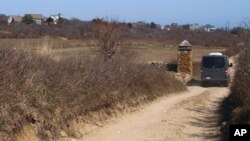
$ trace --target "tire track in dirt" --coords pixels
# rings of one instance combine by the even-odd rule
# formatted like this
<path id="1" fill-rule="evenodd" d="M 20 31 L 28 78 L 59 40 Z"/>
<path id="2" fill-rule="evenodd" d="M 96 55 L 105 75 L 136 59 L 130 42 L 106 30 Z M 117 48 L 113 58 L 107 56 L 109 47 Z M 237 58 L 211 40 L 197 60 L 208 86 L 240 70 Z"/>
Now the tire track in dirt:
<path id="1" fill-rule="evenodd" d="M 197 86 L 188 86 L 189 91 L 184 93 L 167 97 L 163 97 L 144 107 L 137 112 L 131 114 L 125 115 L 120 119 L 113 123 L 93 131 L 83 137 L 80 141 L 126 141 L 192 141 L 200 141 L 204 140 L 215 141 L 219 139 L 219 134 L 218 130 L 217 123 L 219 119 L 219 115 L 218 111 L 219 105 L 223 98 L 228 95 L 228 88 L 204 88 Z"/>

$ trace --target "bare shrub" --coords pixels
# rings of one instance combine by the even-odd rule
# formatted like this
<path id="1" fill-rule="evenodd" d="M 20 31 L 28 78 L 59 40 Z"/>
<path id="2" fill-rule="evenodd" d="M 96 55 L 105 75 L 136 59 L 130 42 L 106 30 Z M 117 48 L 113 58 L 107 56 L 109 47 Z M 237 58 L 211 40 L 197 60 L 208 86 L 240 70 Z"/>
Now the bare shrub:
<path id="1" fill-rule="evenodd" d="M 245 116 L 244 120 L 246 120 L 245 122 L 249 121 L 250 119 L 250 105 L 249 107 L 250 101 L 250 91 L 249 87 L 250 79 L 250 48 L 248 47 L 242 51 L 239 55 L 239 57 L 237 61 L 237 66 L 234 81 L 231 89 L 236 98 L 236 99 L 234 100 L 238 102 L 238 106 L 240 106 L 244 112 L 244 115 L 242 114 L 238 116 Z M 249 114 L 246 114 L 247 113 Z"/>
<path id="2" fill-rule="evenodd" d="M 24 126 L 32 124 L 36 125 L 39 137 L 43 140 L 47 140 L 60 138 L 60 131 L 65 131 L 69 134 L 73 134 L 70 128 L 70 122 L 86 114 L 91 111 L 97 111 L 104 108 L 115 107 L 115 105 L 125 103 L 130 106 L 135 106 L 134 100 L 144 96 L 144 101 L 150 101 L 166 93 L 185 90 L 185 87 L 178 81 L 164 71 L 159 70 L 147 65 L 133 63 L 133 59 L 129 59 L 121 50 L 116 52 L 111 59 L 106 60 L 102 57 L 86 58 L 62 58 L 56 61 L 52 59 L 48 53 L 40 53 L 30 49 L 1 49 L 0 51 L 0 121 L 0 131 L 1 137 L 6 137 L 15 140 L 15 134 L 21 131 Z"/>
<path id="3" fill-rule="evenodd" d="M 242 23 L 242 28 L 244 29 L 240 35 L 241 37 L 241 41 L 245 44 L 243 45 L 249 46 L 250 44 L 250 20 L 244 20 Z"/>
<path id="4" fill-rule="evenodd" d="M 234 124 L 248 124 L 250 120 L 250 91 L 249 87 L 250 79 L 250 48 L 248 47 L 246 48 L 240 52 L 239 56 L 236 61 L 237 66 L 235 74 L 231 88 L 231 94 L 226 98 L 224 100 L 221 106 L 221 122 L 227 121 L 227 125 L 223 128 L 222 132 L 223 138 L 224 140 L 228 140 L 229 134 L 229 125 Z"/>
<path id="5" fill-rule="evenodd" d="M 237 55 L 238 53 L 244 49 L 244 47 L 242 46 L 234 46 L 227 48 L 226 51 L 225 51 L 222 53 L 230 57 Z"/>
<path id="6" fill-rule="evenodd" d="M 239 53 L 240 53 L 240 51 L 244 50 L 245 47 L 250 45 L 250 29 L 249 24 L 250 26 L 250 20 L 244 20 L 241 25 L 241 27 L 238 27 L 231 30 L 231 33 L 238 37 L 239 38 L 238 40 L 238 44 L 234 46 L 229 47 L 225 52 L 225 54 L 229 56 L 233 56 Z"/>
<path id="7" fill-rule="evenodd" d="M 240 37 L 241 42 L 239 46 L 230 49 L 226 52 L 230 55 L 237 55 L 236 61 L 235 74 L 232 85 L 231 86 L 231 94 L 223 100 L 223 102 L 221 106 L 221 122 L 227 121 L 227 125 L 223 128 L 222 133 L 223 137 L 221 138 L 224 140 L 228 140 L 229 134 L 229 125 L 234 124 L 248 124 L 250 121 L 250 90 L 249 86 L 250 80 L 250 42 L 249 25 L 249 20 L 248 22 L 244 22 L 244 27 L 240 28 L 240 32 L 236 32 Z"/>
<path id="8" fill-rule="evenodd" d="M 250 90 L 249 86 L 250 80 L 250 49 L 249 47 L 243 50 L 242 50 L 238 57 L 236 62 L 237 64 L 235 76 L 233 80 L 233 83 L 231 87 L 231 94 L 223 100 L 220 111 L 221 115 L 221 123 L 226 121 L 227 123 L 222 129 L 222 139 L 225 140 L 229 140 L 229 125 L 236 124 L 249 124 L 250 120 Z"/>
<path id="9" fill-rule="evenodd" d="M 193 45 L 210 46 L 217 46 L 228 47 L 236 45 L 238 41 L 239 37 L 235 36 L 234 32 L 230 33 L 223 30 L 218 30 L 214 32 L 195 32 L 179 28 L 169 30 L 163 30 L 158 27 L 154 27 L 158 24 L 151 22 L 153 23 L 143 23 L 146 25 L 132 25 L 128 23 L 124 23 L 111 21 L 108 22 L 104 20 L 99 19 L 95 19 L 92 21 L 82 21 L 73 17 L 72 19 L 61 19 L 58 25 L 49 25 L 45 24 L 41 25 L 29 25 L 22 23 L 8 26 L 7 24 L 2 28 L 8 33 L 5 38 L 38 38 L 46 36 L 55 37 L 63 37 L 69 39 L 99 39 L 98 33 L 99 34 L 97 29 L 96 31 L 96 26 L 101 23 L 105 26 L 105 24 L 110 23 L 107 25 L 119 25 L 119 28 L 122 28 L 123 31 L 119 33 L 127 39 L 130 40 L 138 40 L 148 41 L 148 40 L 167 43 L 170 44 L 177 44 L 184 39 L 191 41 Z M 6 16 L 0 16 L 0 23 L 1 21 L 2 17 L 6 18 Z"/>
<path id="10" fill-rule="evenodd" d="M 99 55 L 91 57 L 70 57 L 54 60 L 50 48 L 45 44 L 46 49 L 20 48 L 13 49 L 9 48 L 2 48 L 0 51 L 1 56 L 0 63 L 0 133 L 5 137 L 15 140 L 15 134 L 21 131 L 25 125 L 35 124 L 37 128 L 37 135 L 43 140 L 54 140 L 60 138 L 60 131 L 64 131 L 70 135 L 74 135 L 70 129 L 72 121 L 84 116 L 90 112 L 97 112 L 102 109 L 115 108 L 119 105 L 126 105 L 130 107 L 136 106 L 141 102 L 151 101 L 157 97 L 168 93 L 181 91 L 186 89 L 183 84 L 167 73 L 163 70 L 144 64 L 138 64 L 134 62 L 134 55 L 129 50 L 118 45 L 120 37 L 117 23 L 108 23 L 104 22 L 99 24 Z"/>
<path id="11" fill-rule="evenodd" d="M 6 15 L 2 14 L 0 14 L 0 26 L 3 26 L 8 24 L 7 21 L 8 21 L 8 17 Z M 0 28 L 0 30 L 1 30 L 1 29 Z"/>
<path id="12" fill-rule="evenodd" d="M 119 25 L 119 23 L 114 20 L 108 21 L 100 20 L 96 20 L 98 21 L 95 21 L 97 33 L 98 35 L 98 53 L 99 51 L 100 55 L 104 57 L 104 59 L 110 59 L 116 52 L 119 47 L 120 47 L 119 44 L 121 41 L 121 25 Z"/>

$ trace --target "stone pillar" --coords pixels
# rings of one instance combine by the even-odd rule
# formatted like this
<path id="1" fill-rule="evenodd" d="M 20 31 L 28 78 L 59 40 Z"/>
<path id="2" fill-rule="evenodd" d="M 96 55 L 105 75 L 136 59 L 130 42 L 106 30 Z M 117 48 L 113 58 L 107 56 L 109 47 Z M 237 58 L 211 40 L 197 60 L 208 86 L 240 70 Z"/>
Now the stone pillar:
<path id="1" fill-rule="evenodd" d="M 182 74 L 188 74 L 192 76 L 193 71 L 192 58 L 192 45 L 186 40 L 185 40 L 179 45 L 178 50 L 178 72 Z"/>

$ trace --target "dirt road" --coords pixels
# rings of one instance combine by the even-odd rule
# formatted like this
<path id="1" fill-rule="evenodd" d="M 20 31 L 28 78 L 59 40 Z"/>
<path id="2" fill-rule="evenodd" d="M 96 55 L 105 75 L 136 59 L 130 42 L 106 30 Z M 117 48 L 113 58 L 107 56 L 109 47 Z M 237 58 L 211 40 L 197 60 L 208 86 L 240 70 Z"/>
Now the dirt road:
<path id="1" fill-rule="evenodd" d="M 188 91 L 182 94 L 169 96 L 161 98 L 146 106 L 139 111 L 128 115 L 126 115 L 115 123 L 106 126 L 96 130 L 85 136 L 82 140 L 87 141 L 190 141 L 200 141 L 205 140 L 212 141 L 218 140 L 219 134 L 217 124 L 219 114 L 218 113 L 219 104 L 224 97 L 228 95 L 228 88 L 218 87 L 203 88 L 199 86 L 189 86 Z"/>

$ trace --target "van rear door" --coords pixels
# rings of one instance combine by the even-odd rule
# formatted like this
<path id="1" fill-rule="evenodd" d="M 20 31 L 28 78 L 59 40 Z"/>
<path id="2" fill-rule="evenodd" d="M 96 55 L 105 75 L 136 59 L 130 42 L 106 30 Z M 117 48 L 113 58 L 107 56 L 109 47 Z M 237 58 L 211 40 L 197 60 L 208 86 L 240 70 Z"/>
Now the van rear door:
<path id="1" fill-rule="evenodd" d="M 204 56 L 202 59 L 202 74 L 201 78 L 202 80 L 213 81 L 227 81 L 228 79 L 227 73 L 228 63 L 227 58 L 224 56 Z"/>

